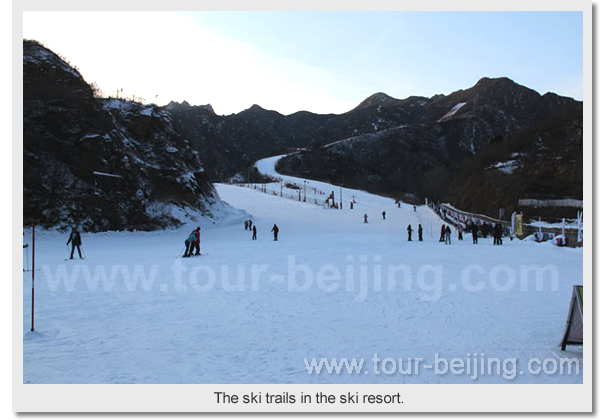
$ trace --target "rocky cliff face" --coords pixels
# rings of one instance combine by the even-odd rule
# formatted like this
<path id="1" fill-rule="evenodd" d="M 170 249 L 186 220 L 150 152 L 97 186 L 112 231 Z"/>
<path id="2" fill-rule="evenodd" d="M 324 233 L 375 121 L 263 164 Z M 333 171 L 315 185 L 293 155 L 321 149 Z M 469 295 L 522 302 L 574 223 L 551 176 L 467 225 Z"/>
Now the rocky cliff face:
<path id="1" fill-rule="evenodd" d="M 76 223 L 88 230 L 136 229 L 145 230 L 179 225 L 183 219 L 202 216 L 211 217 L 221 205 L 212 186 L 208 180 L 199 155 L 173 126 L 171 117 L 165 110 L 124 100 L 94 98 L 93 90 L 79 73 L 58 56 L 36 42 L 24 41 L 23 68 L 24 85 L 23 156 L 24 171 L 23 180 L 24 223 L 36 222 L 45 227 L 58 227 Z M 120 178 L 95 175 L 94 172 L 117 174 Z"/>

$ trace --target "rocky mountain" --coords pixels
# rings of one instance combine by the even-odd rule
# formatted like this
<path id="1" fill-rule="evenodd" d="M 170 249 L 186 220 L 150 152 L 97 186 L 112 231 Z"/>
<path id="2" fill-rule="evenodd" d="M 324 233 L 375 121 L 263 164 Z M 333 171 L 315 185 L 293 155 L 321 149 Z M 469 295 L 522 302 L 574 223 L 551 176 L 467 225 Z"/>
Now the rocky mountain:
<path id="1" fill-rule="evenodd" d="M 59 227 L 77 223 L 86 230 L 131 229 L 147 230 L 179 225 L 183 220 L 201 216 L 214 217 L 226 207 L 219 199 L 207 177 L 199 154 L 181 134 L 174 128 L 171 115 L 163 109 L 124 100 L 96 98 L 92 87 L 85 81 L 79 72 L 54 53 L 34 41 L 23 41 L 23 207 L 24 224 L 35 222 L 44 227 Z M 119 178 L 94 173 L 118 174 Z"/>
<path id="2" fill-rule="evenodd" d="M 210 105 L 195 106 L 172 102 L 164 107 L 96 97 L 95 92 L 71 66 L 35 42 L 24 42 L 24 214 L 27 220 L 43 220 L 47 225 L 72 218 L 101 230 L 120 225 L 147 228 L 177 223 L 171 213 L 183 208 L 209 214 L 218 202 L 210 182 L 237 180 L 260 181 L 253 165 L 256 160 L 277 154 L 294 153 L 279 163 L 280 172 L 331 182 L 418 202 L 428 199 L 450 202 L 463 210 L 496 214 L 499 205 L 509 212 L 517 208 L 518 198 L 582 198 L 582 102 L 550 93 L 542 95 L 507 78 L 482 78 L 472 87 L 445 95 L 399 99 L 377 92 L 346 113 L 321 115 L 304 111 L 286 115 L 255 105 L 235 115 L 217 115 Z M 121 179 L 93 176 L 93 171 L 121 174 Z"/>
<path id="3" fill-rule="evenodd" d="M 518 198 L 582 198 L 582 102 L 549 93 L 543 96 L 506 78 L 493 79 L 483 78 L 473 87 L 447 95 L 438 95 L 432 98 L 411 98 L 396 101 L 380 93 L 369 98 L 350 113 L 361 112 L 378 126 L 378 131 L 354 136 L 292 155 L 279 163 L 278 171 L 298 175 L 310 174 L 313 178 L 420 202 L 426 197 L 432 200 L 451 202 L 461 209 L 495 215 L 501 206 L 508 212 L 518 209 Z"/>
<path id="4" fill-rule="evenodd" d="M 201 154 L 211 181 L 226 181 L 239 172 L 247 173 L 257 159 L 292 150 L 310 144 L 316 132 L 327 126 L 328 117 L 309 113 L 299 113 L 290 118 L 273 111 L 266 110 L 256 105 L 240 113 L 227 116 L 216 115 L 210 106 L 191 106 L 186 102 L 180 104 L 171 102 L 165 108 L 172 116 L 175 128 L 189 141 L 191 146 Z"/>
<path id="5" fill-rule="evenodd" d="M 313 148 L 353 136 L 378 132 L 414 121 L 418 116 L 418 110 L 427 102 L 427 98 L 413 97 L 403 100 L 397 100 L 380 93 L 372 96 L 351 111 L 340 115 L 331 114 L 323 115 L 303 111 L 285 116 L 275 111 L 267 110 L 255 105 L 239 113 L 226 116 L 217 116 L 209 105 L 191 106 L 187 103 L 171 103 L 164 108 L 173 116 L 174 127 L 186 137 L 203 158 L 209 178 L 214 181 L 225 181 L 239 173 L 245 178 L 254 176 L 251 170 L 255 161 L 261 158 L 293 151 L 299 148 Z M 397 103 L 401 106 L 390 106 Z"/>

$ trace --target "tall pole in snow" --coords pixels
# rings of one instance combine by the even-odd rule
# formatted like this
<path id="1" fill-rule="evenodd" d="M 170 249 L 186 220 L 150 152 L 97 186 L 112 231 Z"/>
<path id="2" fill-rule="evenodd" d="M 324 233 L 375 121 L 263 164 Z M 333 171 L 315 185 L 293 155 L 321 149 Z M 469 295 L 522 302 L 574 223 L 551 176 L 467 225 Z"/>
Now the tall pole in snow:
<path id="1" fill-rule="evenodd" d="M 304 181 L 304 201 L 306 201 L 306 185 L 307 181 L 305 179 Z"/>
<path id="2" fill-rule="evenodd" d="M 341 184 L 340 189 L 340 209 L 342 209 L 342 192 L 343 184 Z"/>
<path id="3" fill-rule="evenodd" d="M 31 331 L 34 331 L 34 295 L 35 273 L 35 223 L 33 223 L 32 228 L 33 235 L 32 242 L 32 296 L 31 327 Z"/>

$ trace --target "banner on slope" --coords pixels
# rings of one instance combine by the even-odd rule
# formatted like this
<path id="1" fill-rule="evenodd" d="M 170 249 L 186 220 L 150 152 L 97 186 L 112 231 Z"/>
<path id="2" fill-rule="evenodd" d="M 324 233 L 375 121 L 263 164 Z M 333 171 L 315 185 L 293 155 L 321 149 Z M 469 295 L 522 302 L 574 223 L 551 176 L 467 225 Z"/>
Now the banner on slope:
<path id="1" fill-rule="evenodd" d="M 515 234 L 521 238 L 522 238 L 523 234 L 523 224 L 522 220 L 523 216 L 522 214 L 516 214 L 515 217 Z"/>
<path id="2" fill-rule="evenodd" d="M 561 349 L 564 351 L 567 345 L 583 345 L 583 305 L 582 301 L 583 285 L 574 285 L 573 290 L 566 327 L 561 344 Z"/>

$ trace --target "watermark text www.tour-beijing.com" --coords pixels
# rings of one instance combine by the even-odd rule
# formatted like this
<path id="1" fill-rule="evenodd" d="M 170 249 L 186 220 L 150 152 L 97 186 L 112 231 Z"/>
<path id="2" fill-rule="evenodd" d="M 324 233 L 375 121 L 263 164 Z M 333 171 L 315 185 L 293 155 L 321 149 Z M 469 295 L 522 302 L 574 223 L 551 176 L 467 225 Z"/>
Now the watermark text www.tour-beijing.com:
<path id="1" fill-rule="evenodd" d="M 40 280 L 45 281 L 49 291 L 65 291 L 82 290 L 107 292 L 116 291 L 205 292 L 219 290 L 230 292 L 259 291 L 268 285 L 280 284 L 289 292 L 305 292 L 316 290 L 328 293 L 339 291 L 352 293 L 356 301 L 368 299 L 369 293 L 392 292 L 416 292 L 423 301 L 437 301 L 444 293 L 457 291 L 474 292 L 489 290 L 500 292 L 517 291 L 559 291 L 559 268 L 553 264 L 527 264 L 514 266 L 499 264 L 490 267 L 477 264 L 447 267 L 442 264 L 425 264 L 414 266 L 407 264 L 385 264 L 380 256 L 347 256 L 343 265 L 327 264 L 315 266 L 297 262 L 296 257 L 289 255 L 285 264 L 274 267 L 268 264 L 184 264 L 180 259 L 167 266 L 157 264 L 149 265 L 115 264 L 111 265 L 63 264 L 54 267 L 43 265 Z"/>

